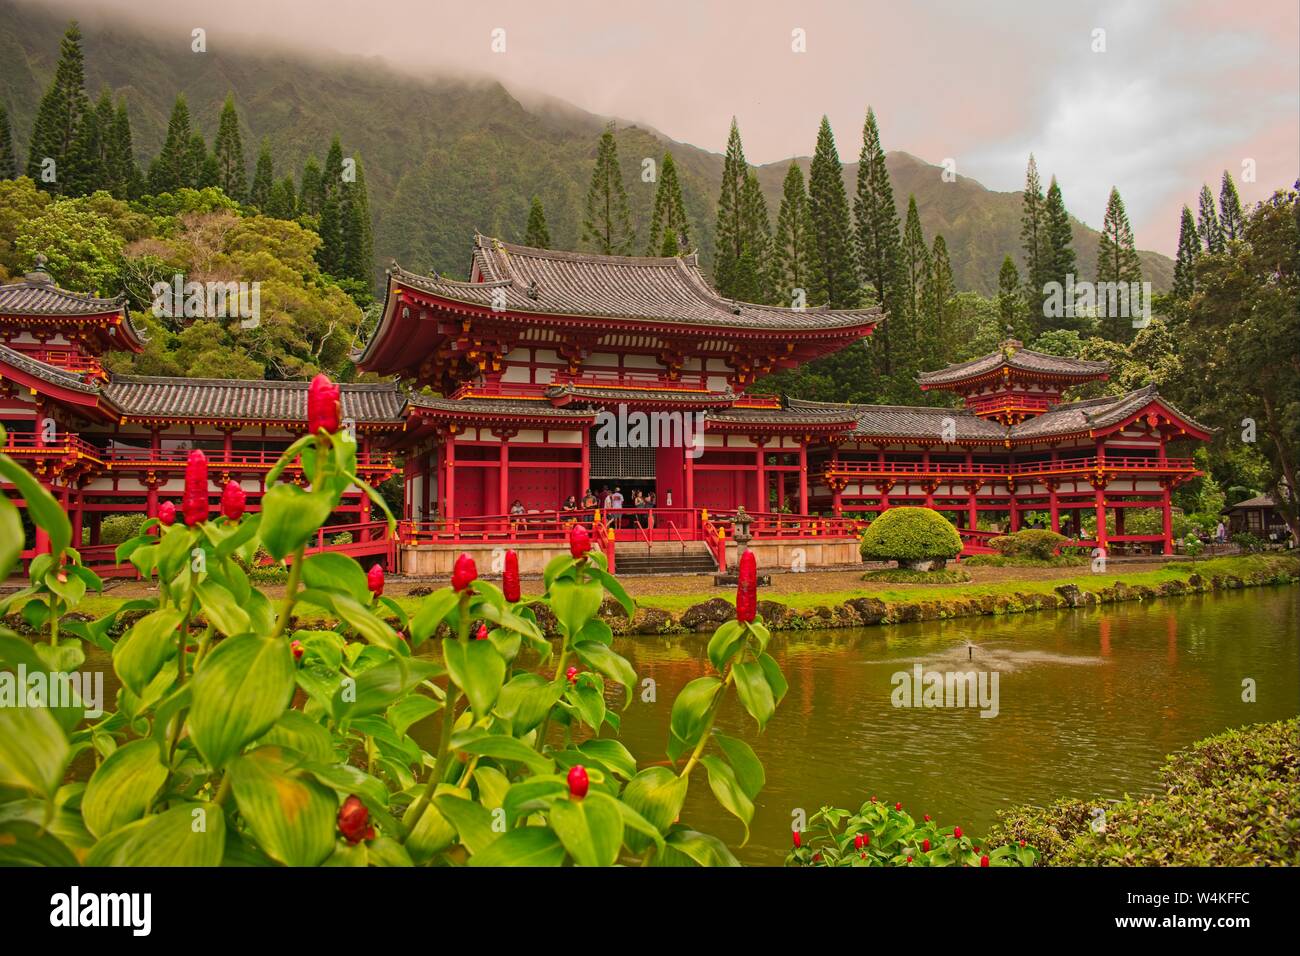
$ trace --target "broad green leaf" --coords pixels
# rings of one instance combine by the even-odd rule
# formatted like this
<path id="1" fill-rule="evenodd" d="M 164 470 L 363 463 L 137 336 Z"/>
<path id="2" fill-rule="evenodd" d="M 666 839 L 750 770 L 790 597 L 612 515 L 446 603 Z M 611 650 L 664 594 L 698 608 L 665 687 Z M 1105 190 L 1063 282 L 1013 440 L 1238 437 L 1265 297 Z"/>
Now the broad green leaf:
<path id="1" fill-rule="evenodd" d="M 680 814 L 688 789 L 688 778 L 679 777 L 666 767 L 657 766 L 647 768 L 638 773 L 626 786 L 622 795 L 623 800 L 663 834 L 667 833 Z M 635 852 L 640 852 L 648 845 L 648 841 L 631 832 L 628 836 L 628 845 Z"/>
<path id="2" fill-rule="evenodd" d="M 670 743 L 670 757 L 675 760 L 680 753 L 698 743 L 707 724 L 709 712 L 722 685 L 722 681 L 715 676 L 705 676 L 690 681 L 679 693 L 673 704 L 670 719 L 671 738 Z"/>
<path id="3" fill-rule="evenodd" d="M 425 598 L 410 619 L 410 628 L 412 647 L 414 648 L 434 634 L 438 626 L 457 605 L 458 595 L 449 587 L 434 592 Z"/>
<path id="4" fill-rule="evenodd" d="M 566 780 L 558 775 L 545 774 L 532 776 L 511 784 L 504 797 L 501 804 L 506 813 L 508 827 L 514 827 L 519 820 L 537 811 L 546 809 L 554 799 L 567 798 L 568 788 Z"/>
<path id="5" fill-rule="evenodd" d="M 423 681 L 440 673 L 441 667 L 434 661 L 409 658 L 394 658 L 362 671 L 353 679 L 354 683 L 341 685 L 332 695 L 331 710 L 336 720 L 341 721 L 381 712 L 410 693 Z"/>
<path id="6" fill-rule="evenodd" d="M 752 749 L 746 742 L 723 734 L 715 730 L 713 736 L 729 763 L 745 795 L 753 800 L 765 784 L 765 769 Z"/>
<path id="7" fill-rule="evenodd" d="M 772 693 L 775 704 L 778 706 L 788 691 L 788 684 L 781 671 L 778 663 L 769 655 L 764 653 L 759 656 L 758 661 Z"/>
<path id="8" fill-rule="evenodd" d="M 12 484 L 25 502 L 25 509 L 35 525 L 44 529 L 49 536 L 51 553 L 58 556 L 71 545 L 71 525 L 67 516 L 53 495 L 25 468 L 9 457 L 0 454 L 0 477 Z"/>
<path id="9" fill-rule="evenodd" d="M 592 618 L 577 636 L 577 641 L 594 641 L 606 645 L 611 645 L 613 638 L 612 630 L 608 624 L 599 618 Z"/>
<path id="10" fill-rule="evenodd" d="M 262 850 L 275 859 L 289 866 L 314 866 L 323 862 L 335 849 L 335 821 L 339 805 L 334 793 L 308 774 L 296 769 L 284 750 L 266 745 L 230 761 L 227 771 L 231 775 L 232 792 L 240 811 Z"/>
<path id="11" fill-rule="evenodd" d="M 495 768 L 488 766 L 480 766 L 476 768 L 472 779 L 477 788 L 480 804 L 491 812 L 499 808 L 503 808 L 506 795 L 511 785 L 505 774 Z"/>
<path id="12" fill-rule="evenodd" d="M 284 559 L 306 543 L 329 517 L 333 509 L 332 497 L 323 491 L 306 492 L 294 485 L 277 484 L 270 487 L 261 500 L 260 538 L 268 553 L 277 560 Z"/>
<path id="13" fill-rule="evenodd" d="M 591 641 L 583 641 L 573 645 L 573 650 L 583 663 L 626 688 L 625 705 L 631 702 L 632 691 L 636 684 L 636 674 L 630 663 L 624 658 L 602 643 Z"/>
<path id="14" fill-rule="evenodd" d="M 103 836 L 143 816 L 169 774 L 162 760 L 158 745 L 153 739 L 140 739 L 119 747 L 101 764 L 89 780 L 82 801 L 82 812 L 88 829 L 97 836 Z"/>
<path id="15" fill-rule="evenodd" d="M 673 852 L 683 854 L 698 865 L 704 867 L 737 867 L 741 865 L 731 853 L 723 842 L 716 837 L 691 830 L 681 829 L 673 832 L 667 838 L 668 849 Z"/>
<path id="16" fill-rule="evenodd" d="M 247 612 L 241 607 L 234 594 L 225 587 L 210 579 L 201 582 L 195 586 L 194 590 L 208 622 L 224 635 L 231 636 L 246 633 L 250 630 L 251 623 Z"/>
<path id="17" fill-rule="evenodd" d="M 323 552 L 306 557 L 302 571 L 303 580 L 308 587 L 347 594 L 359 603 L 365 604 L 369 602 L 370 596 L 366 575 L 357 562 L 349 556 L 335 552 Z"/>
<path id="18" fill-rule="evenodd" d="M 568 700 L 575 706 L 583 721 L 598 734 L 604 721 L 606 708 L 603 693 L 595 678 L 590 675 L 584 674 L 572 685 L 567 693 Z"/>
<path id="19" fill-rule="evenodd" d="M 27 820 L 3 821 L 3 832 L 0 836 L 0 867 L 58 867 L 63 868 L 79 866 L 78 861 L 72 850 L 53 833 L 36 822 Z"/>
<path id="20" fill-rule="evenodd" d="M 563 694 L 563 686 L 553 681 L 549 681 L 534 673 L 527 672 L 515 675 L 501 690 L 496 705 L 496 712 L 510 721 L 513 732 L 517 735 L 526 734 L 543 721 Z"/>
<path id="21" fill-rule="evenodd" d="M 407 655 L 407 648 L 404 642 L 388 624 L 368 607 L 344 594 L 337 593 L 332 595 L 331 604 L 338 617 L 355 630 L 368 642 L 394 654 Z"/>
<path id="22" fill-rule="evenodd" d="M 33 791 L 47 797 L 52 796 L 61 783 L 65 767 L 71 755 L 68 742 L 63 730 L 50 712 L 44 708 L 0 706 L 0 786 L 10 786 Z"/>
<path id="23" fill-rule="evenodd" d="M 128 824 L 104 836 L 91 850 L 85 861 L 86 865 L 92 867 L 138 866 L 143 867 L 211 867 L 221 865 L 226 835 L 225 821 L 220 807 L 212 803 L 179 803 L 161 814 L 147 816 Z"/>
<path id="24" fill-rule="evenodd" d="M 44 577 L 44 583 L 47 588 L 61 599 L 70 608 L 80 603 L 86 592 L 86 583 L 79 576 L 69 574 L 67 570 L 63 571 L 49 571 Z"/>
<path id="25" fill-rule="evenodd" d="M 563 865 L 566 855 L 565 848 L 560 839 L 549 827 L 525 827 L 509 831 L 491 844 L 483 853 L 472 856 L 468 865 L 476 867 L 495 867 L 510 866 L 533 867 L 551 867 Z"/>
<path id="26" fill-rule="evenodd" d="M 614 773 L 626 779 L 630 779 L 636 775 L 636 762 L 634 757 L 620 741 L 610 738 L 604 739 L 592 739 L 578 745 L 578 750 L 594 759 Z"/>
<path id="27" fill-rule="evenodd" d="M 436 854 L 451 846 L 457 838 L 457 832 L 453 825 L 443 816 L 435 801 L 438 796 L 448 794 L 464 796 L 466 791 L 448 784 L 440 784 L 435 788 L 434 800 L 430 801 L 419 820 L 411 831 L 406 841 L 405 846 L 416 865 L 423 865 L 433 858 Z"/>
<path id="28" fill-rule="evenodd" d="M 740 819 L 744 827 L 744 836 L 741 845 L 747 844 L 749 837 L 749 825 L 753 818 L 754 808 L 752 801 L 745 793 L 731 767 L 720 758 L 712 755 L 705 755 L 699 761 L 707 768 L 710 787 L 720 804 L 730 813 Z"/>
<path id="29" fill-rule="evenodd" d="M 762 667 L 758 662 L 744 662 L 734 665 L 733 672 L 738 695 L 744 707 L 757 722 L 761 731 L 775 711 L 775 699 Z"/>
<path id="30" fill-rule="evenodd" d="M 151 613 L 139 619 L 115 646 L 113 653 L 114 669 L 124 685 L 138 696 L 143 696 L 146 689 L 176 649 L 179 628 L 184 616 L 178 608 L 165 608 Z"/>
<path id="31" fill-rule="evenodd" d="M 499 760 L 523 763 L 536 773 L 543 774 L 550 773 L 554 768 L 554 762 L 549 758 L 543 756 L 521 741 L 513 737 L 498 735 L 489 735 L 465 742 L 456 748 L 465 753 L 474 754 Z"/>
<path id="32" fill-rule="evenodd" d="M 581 800 L 557 800 L 551 806 L 550 823 L 569 854 L 579 865 L 592 867 L 611 866 L 616 862 L 623 843 L 623 816 L 615 799 L 600 791 L 593 791 Z"/>
<path id="33" fill-rule="evenodd" d="M 742 641 L 745 635 L 744 626 L 740 623 L 733 620 L 725 623 L 718 627 L 709 643 L 707 652 L 712 665 L 720 672 L 725 671 L 727 663 L 738 649 L 743 646 Z"/>
<path id="34" fill-rule="evenodd" d="M 588 621 L 594 617 L 603 599 L 603 592 L 599 583 L 595 582 L 580 584 L 565 580 L 556 582 L 550 589 L 551 607 L 558 621 L 571 638 L 576 638 Z"/>
<path id="35" fill-rule="evenodd" d="M 500 692 L 507 668 L 506 661 L 489 641 L 470 640 L 464 643 L 450 639 L 444 641 L 442 647 L 444 657 L 450 677 L 466 694 L 476 719 L 480 719 L 490 711 Z"/>
<path id="36" fill-rule="evenodd" d="M 5 496 L 0 496 L 0 580 L 6 579 L 17 564 L 25 543 L 25 538 L 20 515 L 17 508 Z"/>
<path id="37" fill-rule="evenodd" d="M 211 767 L 220 768 L 246 744 L 267 732 L 285 710 L 292 698 L 296 672 L 288 641 L 282 638 L 261 637 L 251 634 L 224 640 L 206 657 L 192 681 L 193 697 L 188 726 L 195 745 Z"/>
<path id="38" fill-rule="evenodd" d="M 386 718 L 397 734 L 405 736 L 410 726 L 428 717 L 442 709 L 443 703 L 431 697 L 420 694 L 411 693 L 404 696 L 386 709 Z"/>
<path id="39" fill-rule="evenodd" d="M 628 619 L 632 618 L 635 612 L 635 604 L 621 583 L 602 566 L 603 556 L 597 556 L 600 563 L 595 561 L 591 562 L 588 568 L 588 573 L 598 579 L 607 592 L 620 603 Z"/>
<path id="40" fill-rule="evenodd" d="M 331 763 L 335 758 L 333 740 L 328 730 L 322 725 L 298 710 L 286 709 L 273 725 L 257 742 L 259 746 L 272 745 L 295 751 L 310 761 L 321 763 Z"/>
<path id="41" fill-rule="evenodd" d="M 472 800 L 449 794 L 434 797 L 434 801 L 443 815 L 456 829 L 461 842 L 474 854 L 481 853 L 502 834 L 493 829 L 493 820 L 491 812 Z"/>

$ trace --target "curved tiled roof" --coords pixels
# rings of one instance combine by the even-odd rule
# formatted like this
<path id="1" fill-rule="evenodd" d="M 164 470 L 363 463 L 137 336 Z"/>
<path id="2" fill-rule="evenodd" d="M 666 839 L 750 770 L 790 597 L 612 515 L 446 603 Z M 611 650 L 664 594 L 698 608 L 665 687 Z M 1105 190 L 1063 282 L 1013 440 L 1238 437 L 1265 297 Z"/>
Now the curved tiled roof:
<path id="1" fill-rule="evenodd" d="M 943 369 L 919 374 L 917 381 L 923 386 L 941 386 L 980 377 L 997 371 L 1004 366 L 1014 370 L 1072 378 L 1080 381 L 1105 376 L 1109 370 L 1109 363 L 1051 355 L 1034 351 L 1005 342 L 998 351 L 965 362 L 949 365 Z"/>
<path id="2" fill-rule="evenodd" d="M 19 351 L 0 344 L 0 362 L 28 373 L 42 380 L 58 386 L 91 395 L 99 393 L 98 385 L 85 383 L 80 376 L 32 358 Z"/>
<path id="3" fill-rule="evenodd" d="M 856 412 L 852 406 L 790 400 L 787 407 L 773 408 L 752 408 L 738 407 L 707 413 L 707 421 L 712 423 L 736 425 L 789 425 L 816 428 L 836 427 L 838 431 L 848 429 L 855 420 Z"/>
<path id="4" fill-rule="evenodd" d="M 1179 417 L 1195 428 L 1208 432 L 1210 429 L 1185 415 L 1159 396 L 1156 385 L 1149 386 L 1118 396 L 1107 396 L 1056 406 L 1050 410 L 1015 426 L 1012 433 L 1016 439 L 1025 440 L 1061 434 L 1084 433 L 1090 430 L 1110 427 L 1130 417 L 1154 400 L 1159 400 Z"/>
<path id="5" fill-rule="evenodd" d="M 171 378 L 166 377 L 116 376 L 102 388 L 104 395 L 118 405 L 126 416 L 156 418 L 213 418 L 260 421 L 305 421 L 308 382 Z M 358 422 L 388 423 L 397 421 L 404 398 L 394 383 L 376 384 L 344 384 L 340 385 L 343 416 Z"/>
<path id="6" fill-rule="evenodd" d="M 406 402 L 410 407 L 454 414 L 461 412 L 529 418 L 556 418 L 578 420 L 591 420 L 596 413 L 592 411 L 555 407 L 545 400 L 529 401 L 516 398 L 475 398 L 453 399 L 414 393 L 406 396 Z"/>
<path id="7" fill-rule="evenodd" d="M 580 384 L 566 383 L 549 387 L 545 392 L 546 398 L 556 401 L 590 402 L 595 404 L 627 402 L 657 403 L 701 406 L 728 406 L 735 402 L 738 396 L 730 389 L 720 391 L 692 389 L 649 389 L 584 386 Z"/>
<path id="8" fill-rule="evenodd" d="M 569 315 L 751 330 L 832 331 L 856 328 L 881 321 L 881 309 L 834 310 L 824 307 L 796 309 L 730 301 L 719 296 L 706 280 L 694 254 L 686 257 L 623 257 L 537 249 L 476 235 L 473 253 L 474 275 L 483 281 L 464 282 L 409 272 L 395 265 L 388 272 L 396 280 L 411 287 L 456 302 L 520 313 Z"/>
<path id="9" fill-rule="evenodd" d="M 111 325 L 110 329 L 120 329 L 126 348 L 139 348 L 143 346 L 143 334 L 132 324 L 124 295 L 113 298 L 96 297 L 59 288 L 48 273 L 43 271 L 44 257 L 37 256 L 37 270 L 26 274 L 24 280 L 0 286 L 0 316 L 39 318 L 80 317 L 120 314 L 123 321 Z"/>

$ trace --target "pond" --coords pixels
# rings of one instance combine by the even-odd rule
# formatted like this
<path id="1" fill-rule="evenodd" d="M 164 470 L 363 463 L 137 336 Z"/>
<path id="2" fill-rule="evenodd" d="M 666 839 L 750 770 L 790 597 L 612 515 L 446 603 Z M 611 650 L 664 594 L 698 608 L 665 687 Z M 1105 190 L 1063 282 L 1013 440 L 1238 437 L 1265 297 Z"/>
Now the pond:
<path id="1" fill-rule="evenodd" d="M 835 631 L 776 633 L 770 647 L 789 680 L 790 691 L 762 736 L 731 695 L 717 726 L 752 743 L 767 769 L 767 786 L 759 796 L 749 844 L 736 853 L 747 864 L 780 864 L 790 842 L 792 814 L 799 807 L 810 815 L 825 804 L 855 809 L 872 795 L 983 837 L 999 809 L 1025 803 L 1042 805 L 1064 796 L 1107 799 L 1156 790 L 1156 773 L 1168 754 L 1224 729 L 1294 716 L 1300 711 L 1300 588 L 1288 587 L 1219 593 L 1094 609 Z M 706 637 L 620 639 L 615 648 L 658 685 L 657 704 L 634 702 L 624 716 L 622 739 L 643 761 L 663 753 L 672 698 L 685 682 L 706 672 Z M 997 716 L 981 717 L 979 708 L 893 707 L 899 671 L 910 686 L 917 663 L 924 670 L 997 673 Z M 716 804 L 702 771 L 696 771 L 682 820 L 737 845 L 742 827 Z M 1243 680 L 1255 681 L 1256 703 L 1243 702 Z"/>

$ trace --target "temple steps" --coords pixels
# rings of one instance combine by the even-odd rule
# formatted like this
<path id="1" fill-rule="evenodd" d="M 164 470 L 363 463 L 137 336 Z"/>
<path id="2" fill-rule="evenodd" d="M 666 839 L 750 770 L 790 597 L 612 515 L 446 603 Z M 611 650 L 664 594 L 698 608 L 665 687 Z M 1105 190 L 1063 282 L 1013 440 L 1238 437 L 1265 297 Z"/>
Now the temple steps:
<path id="1" fill-rule="evenodd" d="M 684 549 L 680 543 L 658 543 L 651 545 L 648 550 L 644 544 L 620 546 L 616 554 L 616 566 L 618 575 L 671 574 L 711 574 L 717 571 L 716 561 L 706 545 L 701 542 L 687 544 Z"/>

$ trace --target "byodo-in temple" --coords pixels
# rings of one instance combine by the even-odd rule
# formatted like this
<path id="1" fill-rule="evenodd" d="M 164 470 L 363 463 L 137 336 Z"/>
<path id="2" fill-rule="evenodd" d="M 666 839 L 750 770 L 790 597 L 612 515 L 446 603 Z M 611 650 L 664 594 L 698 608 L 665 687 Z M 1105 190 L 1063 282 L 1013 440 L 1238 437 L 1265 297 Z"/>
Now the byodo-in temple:
<path id="1" fill-rule="evenodd" d="M 360 475 L 374 485 L 400 473 L 406 490 L 398 537 L 391 540 L 361 492 L 351 495 L 317 542 L 413 575 L 443 573 L 458 553 L 519 549 L 526 570 L 540 570 L 576 519 L 589 523 L 618 570 L 718 570 L 733 561 L 738 530 L 767 567 L 857 562 L 856 539 L 869 515 L 900 505 L 933 507 L 955 521 L 969 554 L 987 550 L 988 538 L 1033 519 L 1092 549 L 1171 552 L 1170 490 L 1198 475 L 1189 451 L 1209 433 L 1148 388 L 1116 396 L 1063 403 L 1065 389 L 1108 377 L 1106 364 L 1040 354 L 1009 340 L 990 355 L 921 375 L 920 386 L 961 396 L 962 408 L 830 404 L 753 394 L 753 386 L 774 371 L 795 368 L 868 336 L 886 318 L 877 310 L 791 309 L 729 301 L 712 289 L 694 254 L 675 258 L 613 257 L 534 249 L 476 235 L 468 282 L 390 268 L 383 317 L 355 362 L 385 382 L 343 385 L 343 412 L 358 441 Z M 101 365 L 105 351 L 143 348 L 124 302 L 63 291 L 39 264 L 23 281 L 0 288 L 0 418 L 7 432 L 5 453 L 24 463 L 56 494 L 72 517 L 85 562 L 113 573 L 112 547 L 99 542 L 104 514 L 154 512 L 163 498 L 179 498 L 188 450 L 203 448 L 212 465 L 214 503 L 225 480 L 239 480 L 255 510 L 268 469 L 305 426 L 305 382 L 188 379 L 114 375 Z M 1128 534 L 1124 518 L 1131 509 L 1157 509 L 1161 525 Z M 633 508 L 637 492 L 654 492 L 654 508 Z M 624 508 L 602 507 L 617 488 Z M 598 507 L 581 509 L 589 489 Z"/>

